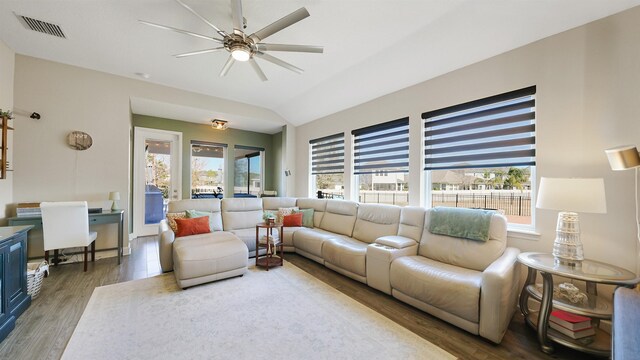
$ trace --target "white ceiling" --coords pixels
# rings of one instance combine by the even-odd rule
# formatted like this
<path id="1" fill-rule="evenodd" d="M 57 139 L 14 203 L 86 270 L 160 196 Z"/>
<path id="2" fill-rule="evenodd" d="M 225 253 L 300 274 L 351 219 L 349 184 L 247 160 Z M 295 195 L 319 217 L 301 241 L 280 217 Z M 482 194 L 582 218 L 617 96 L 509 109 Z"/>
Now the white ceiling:
<path id="1" fill-rule="evenodd" d="M 304 5 L 312 16 L 264 40 L 269 43 L 324 45 L 325 54 L 306 54 L 275 52 L 271 54 L 304 69 L 304 74 L 300 75 L 258 59 L 269 81 L 261 82 L 247 63 L 236 63 L 225 78 L 218 75 L 228 56 L 225 51 L 177 59 L 170 55 L 218 46 L 212 42 L 143 25 L 136 20 L 145 20 L 214 36 L 213 30 L 172 0 L 0 0 L 0 38 L 17 53 L 87 68 L 259 106 L 275 111 L 291 124 L 300 125 L 540 39 L 638 5 L 640 0 L 321 0 L 243 0 L 244 16 L 247 20 L 247 32 L 252 33 Z M 188 108 L 177 104 L 162 104 L 144 99 L 132 99 L 133 112 L 205 123 L 211 116 L 208 110 Z M 230 0 L 183 0 L 221 29 L 231 32 Z M 62 39 L 28 30 L 19 23 L 14 13 L 61 25 L 68 38 Z M 235 119 L 233 114 L 228 114 L 231 127 L 273 133 L 283 124 L 263 124 L 253 119 Z M 149 73 L 150 79 L 139 78 L 136 73 Z"/>

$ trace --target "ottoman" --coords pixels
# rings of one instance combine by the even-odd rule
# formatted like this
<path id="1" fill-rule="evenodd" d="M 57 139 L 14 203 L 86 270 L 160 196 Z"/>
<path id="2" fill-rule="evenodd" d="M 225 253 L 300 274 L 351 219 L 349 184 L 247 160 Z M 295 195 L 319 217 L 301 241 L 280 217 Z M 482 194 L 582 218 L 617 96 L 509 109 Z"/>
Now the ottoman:
<path id="1" fill-rule="evenodd" d="M 178 284 L 182 289 L 204 283 L 242 275 L 247 271 L 248 257 L 248 250 L 243 241 L 231 233 L 227 232 L 214 232 L 205 234 L 187 236 L 176 238 L 173 244 L 174 273 Z"/>

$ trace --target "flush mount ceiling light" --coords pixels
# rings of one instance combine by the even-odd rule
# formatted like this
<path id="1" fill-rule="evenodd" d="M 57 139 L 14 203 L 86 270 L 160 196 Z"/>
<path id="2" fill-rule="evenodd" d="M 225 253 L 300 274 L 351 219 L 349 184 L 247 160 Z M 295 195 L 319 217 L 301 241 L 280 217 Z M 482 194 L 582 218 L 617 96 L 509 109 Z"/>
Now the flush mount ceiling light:
<path id="1" fill-rule="evenodd" d="M 217 47 L 187 52 L 174 55 L 178 58 L 227 50 L 230 54 L 219 75 L 224 77 L 229 71 L 235 61 L 248 62 L 262 81 L 266 82 L 267 78 L 256 61 L 256 58 L 269 62 L 301 74 L 303 70 L 267 53 L 272 51 L 284 52 L 323 53 L 322 46 L 262 43 L 264 39 L 310 16 L 309 12 L 303 7 L 251 34 L 245 32 L 246 20 L 243 16 L 243 12 L 241 0 L 230 0 L 233 29 L 232 33 L 222 30 L 205 18 L 181 0 L 174 0 L 180 5 L 214 30 L 218 37 L 209 36 L 173 27 L 141 20 L 138 21 L 143 24 L 211 41 L 217 43 Z"/>
<path id="2" fill-rule="evenodd" d="M 226 130 L 228 126 L 228 122 L 224 120 L 217 119 L 213 119 L 212 121 L 211 119 L 211 127 L 218 130 Z"/>

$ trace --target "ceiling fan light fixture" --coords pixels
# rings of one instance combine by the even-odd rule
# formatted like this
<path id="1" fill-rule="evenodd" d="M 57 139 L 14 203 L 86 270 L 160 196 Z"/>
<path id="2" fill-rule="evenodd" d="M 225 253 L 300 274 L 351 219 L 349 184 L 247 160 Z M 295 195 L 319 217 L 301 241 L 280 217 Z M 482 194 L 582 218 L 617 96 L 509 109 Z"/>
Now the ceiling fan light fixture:
<path id="1" fill-rule="evenodd" d="M 212 121 L 211 119 L 211 127 L 217 130 L 226 130 L 228 126 L 228 122 L 224 120 L 217 119 L 213 119 Z"/>
<path id="2" fill-rule="evenodd" d="M 249 60 L 251 57 L 251 51 L 250 47 L 245 44 L 236 44 L 238 45 L 233 45 L 230 49 L 232 57 L 237 61 L 245 62 Z"/>

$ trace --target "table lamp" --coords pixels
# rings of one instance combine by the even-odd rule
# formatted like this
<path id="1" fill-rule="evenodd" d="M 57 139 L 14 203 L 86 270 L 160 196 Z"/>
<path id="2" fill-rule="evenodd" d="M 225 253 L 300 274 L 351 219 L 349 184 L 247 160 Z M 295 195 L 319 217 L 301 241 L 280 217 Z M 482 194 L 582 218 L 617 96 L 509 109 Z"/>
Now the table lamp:
<path id="1" fill-rule="evenodd" d="M 120 193 L 117 191 L 113 191 L 109 193 L 109 200 L 112 200 L 113 202 L 111 209 L 113 211 L 119 210 L 119 207 L 118 202 L 120 199 Z"/>
<path id="2" fill-rule="evenodd" d="M 536 207 L 541 209 L 560 210 L 557 221 L 556 234 L 552 253 L 556 264 L 579 266 L 584 259 L 582 243 L 580 239 L 580 232 L 578 212 L 595 213 L 606 213 L 606 202 L 603 178 L 548 178 L 542 177 L 538 191 Z"/>

